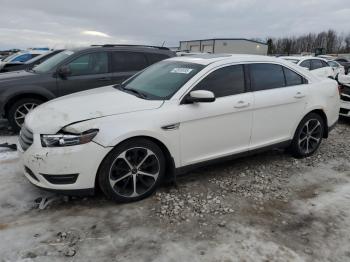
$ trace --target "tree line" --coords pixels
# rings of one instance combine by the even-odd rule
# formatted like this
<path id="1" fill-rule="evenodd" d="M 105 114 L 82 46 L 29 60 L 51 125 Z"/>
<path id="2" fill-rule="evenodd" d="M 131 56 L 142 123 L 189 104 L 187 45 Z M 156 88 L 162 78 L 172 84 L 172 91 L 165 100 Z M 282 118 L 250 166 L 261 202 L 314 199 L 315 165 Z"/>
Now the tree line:
<path id="1" fill-rule="evenodd" d="M 296 37 L 295 36 L 291 37 L 275 38 L 270 37 L 266 40 L 268 47 L 268 54 L 274 55 L 281 54 L 299 54 L 305 52 L 310 53 L 314 53 L 317 48 L 323 48 L 327 54 L 350 53 L 350 33 L 346 34 L 343 33 L 339 34 L 334 30 L 330 29 L 330 30 L 317 33 L 310 33 Z"/>

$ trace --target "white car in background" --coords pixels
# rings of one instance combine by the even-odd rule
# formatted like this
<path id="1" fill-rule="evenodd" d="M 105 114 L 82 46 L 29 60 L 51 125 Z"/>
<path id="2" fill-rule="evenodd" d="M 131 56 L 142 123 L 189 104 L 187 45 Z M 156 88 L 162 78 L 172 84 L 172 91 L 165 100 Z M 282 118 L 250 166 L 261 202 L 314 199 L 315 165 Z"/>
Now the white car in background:
<path id="1" fill-rule="evenodd" d="M 282 56 L 278 57 L 291 62 L 305 68 L 305 69 L 309 70 L 316 75 L 320 77 L 328 77 L 335 78 L 336 76 L 335 72 L 334 71 L 330 65 L 328 64 L 326 59 L 316 57 L 308 56 Z"/>
<path id="2" fill-rule="evenodd" d="M 345 75 L 345 70 L 344 66 L 343 66 L 336 61 L 334 60 L 328 60 L 328 63 L 332 68 L 334 72 L 335 76 L 341 75 Z"/>
<path id="3" fill-rule="evenodd" d="M 155 64 L 130 78 L 118 86 L 108 86 L 59 98 L 41 105 L 28 114 L 20 133 L 18 149 L 24 174 L 36 186 L 47 189 L 80 194 L 93 192 L 96 186 L 101 188 L 107 197 L 120 202 L 128 202 L 142 199 L 152 194 L 164 179 L 171 180 L 178 174 L 186 172 L 192 168 L 217 161 L 246 155 L 276 147 L 288 147 L 291 153 L 298 158 L 307 157 L 315 153 L 322 141 L 336 124 L 339 116 L 339 93 L 337 81 L 319 78 L 295 65 L 284 60 L 264 56 L 242 55 L 202 55 L 171 58 Z"/>

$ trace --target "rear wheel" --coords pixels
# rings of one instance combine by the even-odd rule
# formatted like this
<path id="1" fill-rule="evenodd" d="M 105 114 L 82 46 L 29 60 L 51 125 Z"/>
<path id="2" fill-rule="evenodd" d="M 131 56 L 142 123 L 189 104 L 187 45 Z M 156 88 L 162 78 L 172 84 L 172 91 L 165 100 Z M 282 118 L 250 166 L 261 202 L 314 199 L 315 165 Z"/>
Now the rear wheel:
<path id="1" fill-rule="evenodd" d="M 33 98 L 24 98 L 17 101 L 9 108 L 8 115 L 8 120 L 12 128 L 15 132 L 19 132 L 19 131 L 24 123 L 25 117 L 27 114 L 39 105 L 43 103 L 43 101 L 39 99 Z"/>
<path id="2" fill-rule="evenodd" d="M 164 174 L 165 168 L 165 161 L 164 156 L 161 150 L 156 144 L 149 140 L 140 138 L 127 141 L 119 145 L 114 149 L 110 153 L 102 162 L 98 176 L 100 187 L 107 197 L 118 202 L 130 202 L 140 200 L 147 197 L 152 194 L 160 183 Z"/>
<path id="3" fill-rule="evenodd" d="M 294 136 L 290 149 L 291 153 L 297 158 L 301 158 L 310 156 L 316 152 L 320 145 L 325 131 L 325 126 L 326 124 L 321 116 L 315 113 L 311 113 L 306 116 L 303 119 L 300 123 Z"/>

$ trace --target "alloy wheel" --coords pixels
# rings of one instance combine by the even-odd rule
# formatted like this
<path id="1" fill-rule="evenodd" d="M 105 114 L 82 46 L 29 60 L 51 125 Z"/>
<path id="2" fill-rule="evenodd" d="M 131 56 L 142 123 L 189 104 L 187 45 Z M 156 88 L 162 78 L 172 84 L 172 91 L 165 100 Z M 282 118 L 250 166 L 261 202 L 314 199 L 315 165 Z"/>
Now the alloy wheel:
<path id="1" fill-rule="evenodd" d="M 309 119 L 304 125 L 300 133 L 298 142 L 299 146 L 299 147 L 304 154 L 309 154 L 315 151 L 318 147 L 321 141 L 322 137 L 322 126 L 319 120 L 317 119 Z"/>
<path id="2" fill-rule="evenodd" d="M 31 111 L 39 105 L 35 103 L 25 103 L 20 106 L 19 106 L 15 112 L 15 114 L 14 116 L 16 124 L 20 127 L 23 125 L 25 118 L 26 115 Z"/>
<path id="3" fill-rule="evenodd" d="M 112 164 L 109 173 L 109 180 L 111 188 L 119 195 L 125 197 L 137 197 L 146 193 L 155 185 L 160 171 L 160 163 L 158 158 L 154 152 L 149 149 L 141 147 L 134 147 L 126 150 L 117 156 L 117 157 Z"/>

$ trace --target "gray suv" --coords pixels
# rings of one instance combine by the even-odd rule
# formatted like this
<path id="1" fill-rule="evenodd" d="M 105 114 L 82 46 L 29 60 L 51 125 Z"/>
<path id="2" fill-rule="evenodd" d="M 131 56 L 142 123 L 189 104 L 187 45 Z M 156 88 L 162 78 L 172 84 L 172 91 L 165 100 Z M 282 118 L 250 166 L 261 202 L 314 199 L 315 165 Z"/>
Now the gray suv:
<path id="1" fill-rule="evenodd" d="M 7 118 L 14 131 L 18 131 L 23 123 L 26 114 L 40 104 L 57 97 L 85 90 L 108 85 L 120 83 L 137 72 L 156 62 L 175 56 L 175 53 L 164 47 L 125 45 L 104 45 L 100 46 L 93 46 L 86 48 L 66 50 L 59 53 L 32 69 L 25 71 L 19 71 L 0 74 L 0 115 Z"/>

